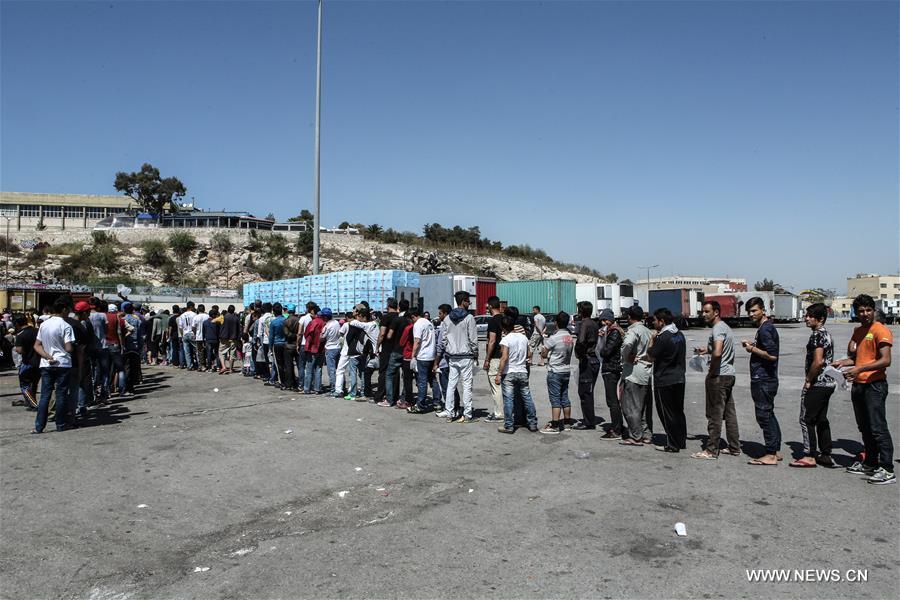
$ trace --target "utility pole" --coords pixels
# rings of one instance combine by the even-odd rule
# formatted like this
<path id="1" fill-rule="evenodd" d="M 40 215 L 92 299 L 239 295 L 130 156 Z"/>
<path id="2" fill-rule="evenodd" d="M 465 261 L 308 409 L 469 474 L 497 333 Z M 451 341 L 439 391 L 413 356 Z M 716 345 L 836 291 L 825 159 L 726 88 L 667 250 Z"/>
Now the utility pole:
<path id="1" fill-rule="evenodd" d="M 320 237 L 320 137 L 321 115 L 321 66 L 322 42 L 323 0 L 318 0 L 317 39 L 316 99 L 315 136 L 314 196 L 315 204 L 313 242 L 313 259 L 312 270 L 314 275 L 319 275 Z"/>
<path id="2" fill-rule="evenodd" d="M 658 263 L 657 265 L 645 266 L 640 266 L 637 268 L 642 269 L 646 269 L 647 273 L 647 283 L 648 291 L 649 293 L 650 287 L 650 271 L 651 269 L 659 267 Z"/>

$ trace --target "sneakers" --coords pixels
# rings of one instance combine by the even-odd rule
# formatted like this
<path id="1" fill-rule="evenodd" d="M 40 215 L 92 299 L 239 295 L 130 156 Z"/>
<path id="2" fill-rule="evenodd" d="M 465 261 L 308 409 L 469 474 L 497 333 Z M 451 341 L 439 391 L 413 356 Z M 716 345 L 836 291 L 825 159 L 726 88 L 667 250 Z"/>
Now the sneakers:
<path id="1" fill-rule="evenodd" d="M 383 400 L 377 403 L 376 402 L 376 406 L 383 407 L 389 407 L 393 406 L 386 400 Z"/>
<path id="2" fill-rule="evenodd" d="M 600 437 L 601 440 L 610 441 L 614 441 L 621 440 L 621 434 L 618 433 L 612 430 L 609 430 Z"/>
<path id="3" fill-rule="evenodd" d="M 406 410 L 410 414 L 425 414 L 427 411 L 420 408 L 416 405 L 415 404 L 410 407 Z"/>
<path id="4" fill-rule="evenodd" d="M 894 473 L 887 470 L 880 466 L 866 481 L 871 484 L 880 485 L 896 483 L 896 478 Z"/>
<path id="5" fill-rule="evenodd" d="M 543 434 L 558 435 L 560 432 L 560 428 L 556 423 L 550 422 L 538 431 Z"/>
<path id="6" fill-rule="evenodd" d="M 876 471 L 875 467 L 868 466 L 859 461 L 858 461 L 846 469 L 846 473 L 869 476 L 870 477 L 874 475 Z"/>
<path id="7" fill-rule="evenodd" d="M 405 410 L 410 408 L 413 405 L 403 400 L 401 400 L 396 403 L 395 408 L 397 409 L 401 409 Z"/>
<path id="8" fill-rule="evenodd" d="M 503 422 L 504 418 L 492 413 L 483 419 L 484 422 L 490 423 L 494 423 Z"/>
<path id="9" fill-rule="evenodd" d="M 580 431 L 593 430 L 597 428 L 595 426 L 591 426 L 585 425 L 583 421 L 580 421 L 570 428 L 572 429 Z"/>
<path id="10" fill-rule="evenodd" d="M 514 434 L 516 429 L 512 428 L 508 428 L 504 426 L 500 426 L 497 430 L 498 432 L 506 434 Z"/>
<path id="11" fill-rule="evenodd" d="M 435 416 L 439 418 L 451 418 L 452 415 L 450 411 L 444 410 L 439 411 L 441 412 L 437 412 L 436 411 Z"/>

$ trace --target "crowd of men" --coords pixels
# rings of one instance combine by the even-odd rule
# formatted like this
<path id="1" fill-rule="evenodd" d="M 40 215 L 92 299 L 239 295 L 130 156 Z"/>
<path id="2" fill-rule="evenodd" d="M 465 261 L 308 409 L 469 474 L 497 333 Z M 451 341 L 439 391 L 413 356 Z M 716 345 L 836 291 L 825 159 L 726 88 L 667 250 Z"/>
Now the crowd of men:
<path id="1" fill-rule="evenodd" d="M 275 388 L 306 394 L 330 394 L 336 398 L 400 409 L 415 415 L 431 413 L 452 423 L 466 424 L 480 420 L 473 410 L 473 384 L 479 365 L 486 373 L 492 403 L 486 421 L 497 424 L 499 433 L 514 434 L 518 426 L 552 436 L 567 430 L 596 430 L 602 420 L 595 415 L 595 387 L 599 377 L 609 413 L 608 426 L 600 438 L 636 448 L 652 443 L 654 405 L 665 433 L 665 443 L 654 448 L 675 454 L 686 448 L 687 431 L 684 407 L 687 342 L 667 308 L 647 316 L 639 306 L 629 307 L 625 329 L 608 308 L 595 321 L 591 302 L 579 302 L 574 320 L 565 312 L 557 313 L 549 324 L 536 305 L 531 321 L 493 296 L 486 301 L 490 315 L 484 361 L 479 363 L 479 341 L 467 291 L 455 294 L 456 307 L 442 304 L 434 321 L 404 300 L 388 299 L 386 313 L 373 312 L 365 301 L 343 316 L 310 302 L 303 306 L 256 301 L 239 314 L 232 305 L 223 311 L 191 303 L 156 312 L 131 301 L 109 302 L 96 298 L 76 303 L 64 295 L 42 314 L 4 315 L 5 326 L 12 326 L 22 399 L 16 402 L 36 412 L 33 434 L 42 434 L 51 415 L 50 400 L 55 393 L 55 429 L 66 430 L 88 417 L 88 408 L 133 395 L 142 378 L 142 363 L 224 375 L 241 372 Z M 892 441 L 885 414 L 892 341 L 891 331 L 876 320 L 874 299 L 862 294 L 853 301 L 858 320 L 844 359 L 835 360 L 832 338 L 825 327 L 828 311 L 823 304 L 811 304 L 804 318 L 809 329 L 800 415 L 805 455 L 789 463 L 796 468 L 834 467 L 828 412 L 828 402 L 837 385 L 852 383 L 851 400 L 865 450 L 847 472 L 863 475 L 870 484 L 894 484 Z M 703 304 L 703 316 L 711 331 L 706 346 L 693 349 L 693 362 L 704 371 L 708 438 L 703 450 L 690 456 L 704 461 L 741 453 L 734 398 L 736 346 L 732 330 L 721 318 L 717 301 Z M 760 298 L 752 298 L 745 307 L 757 327 L 755 339 L 741 344 L 749 356 L 752 398 L 766 453 L 749 461 L 752 466 L 775 466 L 783 459 L 781 431 L 773 409 L 778 390 L 779 336 Z M 540 428 L 530 388 L 532 364 L 546 364 L 546 381 L 552 418 Z M 581 420 L 573 420 L 569 391 L 574 353 Z M 727 445 L 720 449 L 723 420 Z M 326 369 L 329 387 L 322 386 Z"/>

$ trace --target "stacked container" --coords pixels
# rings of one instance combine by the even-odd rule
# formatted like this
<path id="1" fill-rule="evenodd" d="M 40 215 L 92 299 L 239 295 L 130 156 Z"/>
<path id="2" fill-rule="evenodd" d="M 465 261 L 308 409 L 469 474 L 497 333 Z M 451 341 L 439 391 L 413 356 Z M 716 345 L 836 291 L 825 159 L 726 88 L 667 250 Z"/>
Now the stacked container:
<path id="1" fill-rule="evenodd" d="M 496 287 L 497 293 L 501 301 L 506 301 L 508 305 L 517 307 L 522 315 L 530 313 L 533 306 L 540 306 L 542 313 L 547 314 L 553 314 L 563 311 L 573 314 L 576 308 L 576 282 L 572 280 L 545 280 L 502 282 L 498 282 Z"/>

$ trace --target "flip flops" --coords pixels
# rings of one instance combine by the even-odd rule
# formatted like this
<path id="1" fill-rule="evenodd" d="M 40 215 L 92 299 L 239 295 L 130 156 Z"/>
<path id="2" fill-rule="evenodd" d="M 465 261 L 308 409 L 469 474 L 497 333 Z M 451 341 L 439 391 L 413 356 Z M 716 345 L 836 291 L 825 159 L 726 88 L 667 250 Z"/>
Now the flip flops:
<path id="1" fill-rule="evenodd" d="M 816 468 L 817 464 L 814 462 L 811 463 L 803 461 L 802 459 L 798 459 L 789 463 L 789 467 L 802 468 Z"/>
<path id="2" fill-rule="evenodd" d="M 764 462 L 758 459 L 752 459 L 746 463 L 750 465 L 761 466 L 777 466 L 777 459 L 775 463 L 770 463 Z"/>

